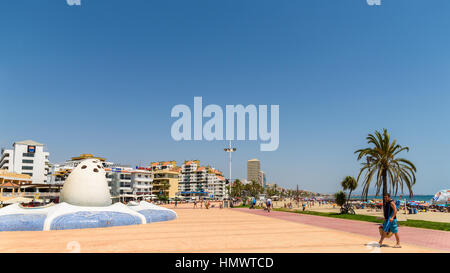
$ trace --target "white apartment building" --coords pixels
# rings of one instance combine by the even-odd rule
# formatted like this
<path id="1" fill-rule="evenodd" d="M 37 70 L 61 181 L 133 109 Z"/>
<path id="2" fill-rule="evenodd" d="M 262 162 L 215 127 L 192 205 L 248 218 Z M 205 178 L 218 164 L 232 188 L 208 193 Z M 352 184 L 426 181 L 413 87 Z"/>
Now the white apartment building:
<path id="1" fill-rule="evenodd" d="M 49 153 L 44 151 L 44 144 L 39 143 L 32 140 L 26 140 L 13 143 L 13 149 L 2 149 L 0 160 L 0 168 L 11 172 L 30 175 L 33 184 L 39 184 L 47 182 L 47 177 L 49 170 Z"/>
<path id="2" fill-rule="evenodd" d="M 133 195 L 132 178 L 131 171 L 134 169 L 127 165 L 116 164 L 109 162 L 104 163 L 106 174 L 107 181 L 110 189 L 112 196 L 125 195 Z M 115 189 L 113 183 L 117 182 L 118 184 L 117 192 L 114 192 Z"/>
<path id="3" fill-rule="evenodd" d="M 226 188 L 226 180 L 221 174 L 221 173 L 214 169 L 210 169 L 207 178 L 208 193 L 209 193 L 211 198 L 217 200 L 223 200 L 227 197 Z"/>
<path id="4" fill-rule="evenodd" d="M 192 161 L 185 161 L 181 168 L 181 174 L 179 182 L 179 192 L 181 196 L 190 199 L 198 199 L 209 198 L 219 200 L 223 200 L 226 196 L 226 181 L 221 172 L 211 167 L 200 166 L 200 163 L 197 159 Z"/>
<path id="5" fill-rule="evenodd" d="M 131 182 L 132 194 L 138 196 L 148 196 L 152 194 L 153 186 L 153 175 L 151 171 L 138 169 L 130 172 L 131 174 Z"/>
<path id="6" fill-rule="evenodd" d="M 152 194 L 153 184 L 153 176 L 152 172 L 148 170 L 138 169 L 134 169 L 129 166 L 125 165 L 114 164 L 109 162 L 104 163 L 106 174 L 106 176 L 112 195 L 115 195 L 112 184 L 114 179 L 118 179 L 119 186 L 117 192 L 119 195 L 132 198 L 137 197 L 148 197 Z"/>
<path id="7" fill-rule="evenodd" d="M 263 185 L 264 189 L 267 185 L 266 176 L 265 172 L 261 171 L 259 171 L 259 176 L 258 181 L 262 187 Z"/>

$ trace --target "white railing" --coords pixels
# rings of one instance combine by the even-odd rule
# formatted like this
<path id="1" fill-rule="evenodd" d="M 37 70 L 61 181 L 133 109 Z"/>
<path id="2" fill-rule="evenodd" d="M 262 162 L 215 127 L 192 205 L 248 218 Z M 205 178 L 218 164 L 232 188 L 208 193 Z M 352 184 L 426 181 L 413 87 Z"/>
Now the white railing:
<path id="1" fill-rule="evenodd" d="M 30 197 L 34 197 L 37 193 L 39 196 L 40 197 L 57 197 L 61 194 L 59 193 L 54 193 L 42 192 L 36 193 L 38 192 L 26 192 L 25 191 L 24 196 Z"/>
<path id="2" fill-rule="evenodd" d="M 2 197 L 21 197 L 22 195 L 22 193 L 13 193 L 15 194 L 9 193 L 4 193 L 3 192 Z"/>

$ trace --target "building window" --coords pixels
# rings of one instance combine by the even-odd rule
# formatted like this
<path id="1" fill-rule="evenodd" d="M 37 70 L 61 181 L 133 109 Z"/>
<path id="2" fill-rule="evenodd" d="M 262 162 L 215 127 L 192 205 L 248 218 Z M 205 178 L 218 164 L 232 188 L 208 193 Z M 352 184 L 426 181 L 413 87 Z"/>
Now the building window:
<path id="1" fill-rule="evenodd" d="M 33 174 L 31 173 L 27 173 L 23 172 L 22 174 L 29 175 L 29 176 L 33 176 Z"/>
<path id="2" fill-rule="evenodd" d="M 23 153 L 23 157 L 34 157 L 34 153 Z"/>
<path id="3" fill-rule="evenodd" d="M 33 166 L 22 166 L 22 170 L 33 170 Z"/>
<path id="4" fill-rule="evenodd" d="M 22 163 L 31 163 L 31 164 L 35 161 L 31 160 L 24 159 L 23 158 Z"/>

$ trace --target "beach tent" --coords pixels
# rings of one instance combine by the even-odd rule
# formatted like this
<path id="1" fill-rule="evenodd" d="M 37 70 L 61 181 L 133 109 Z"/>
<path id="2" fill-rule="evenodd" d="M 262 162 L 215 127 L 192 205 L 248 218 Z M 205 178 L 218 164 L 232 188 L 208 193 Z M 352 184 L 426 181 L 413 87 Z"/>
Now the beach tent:
<path id="1" fill-rule="evenodd" d="M 450 190 L 448 189 L 446 190 L 442 190 L 435 194 L 435 195 L 432 200 L 433 204 L 445 204 L 450 203 Z"/>

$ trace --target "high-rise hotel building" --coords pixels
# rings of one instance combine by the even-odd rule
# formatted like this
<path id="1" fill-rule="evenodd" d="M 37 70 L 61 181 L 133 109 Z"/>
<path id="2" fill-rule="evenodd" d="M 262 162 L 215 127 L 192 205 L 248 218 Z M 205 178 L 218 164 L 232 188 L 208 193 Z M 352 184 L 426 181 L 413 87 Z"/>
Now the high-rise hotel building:
<path id="1" fill-rule="evenodd" d="M 260 180 L 260 161 L 257 159 L 250 159 L 252 160 L 248 160 L 247 171 L 247 179 L 249 182 L 254 181 L 259 182 Z"/>
<path id="2" fill-rule="evenodd" d="M 44 144 L 39 143 L 32 140 L 26 140 L 13 143 L 13 149 L 2 149 L 0 160 L 0 168 L 14 173 L 30 175 L 33 184 L 41 184 L 46 182 L 49 169 L 49 153 L 44 151 Z"/>

